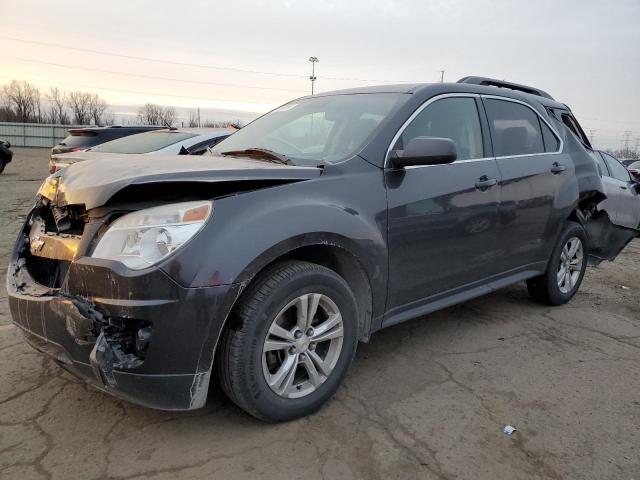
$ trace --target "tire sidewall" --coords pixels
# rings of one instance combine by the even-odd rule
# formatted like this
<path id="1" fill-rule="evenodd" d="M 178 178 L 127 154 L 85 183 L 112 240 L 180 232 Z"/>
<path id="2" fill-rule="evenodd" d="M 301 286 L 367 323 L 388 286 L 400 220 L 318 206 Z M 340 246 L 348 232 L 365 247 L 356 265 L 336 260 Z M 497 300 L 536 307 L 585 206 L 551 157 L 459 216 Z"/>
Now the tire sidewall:
<path id="1" fill-rule="evenodd" d="M 254 320 L 248 324 L 245 362 L 247 386 L 259 413 L 277 421 L 290 419 L 305 415 L 319 408 L 337 389 L 354 357 L 357 343 L 357 310 L 355 298 L 345 281 L 334 272 L 317 270 L 298 273 L 282 282 L 270 296 L 257 307 Z M 344 332 L 342 348 L 338 362 L 327 380 L 313 392 L 301 398 L 290 399 L 281 397 L 271 390 L 267 383 L 262 370 L 262 353 L 263 345 L 269 329 L 276 316 L 289 302 L 306 293 L 319 293 L 327 296 L 336 304 L 342 316 Z"/>

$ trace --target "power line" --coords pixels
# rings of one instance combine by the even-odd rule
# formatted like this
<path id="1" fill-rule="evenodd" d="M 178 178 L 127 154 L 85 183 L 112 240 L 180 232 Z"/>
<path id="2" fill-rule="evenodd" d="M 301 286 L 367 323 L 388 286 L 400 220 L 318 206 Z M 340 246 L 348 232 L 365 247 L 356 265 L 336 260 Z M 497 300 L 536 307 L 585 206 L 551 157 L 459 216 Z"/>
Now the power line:
<path id="1" fill-rule="evenodd" d="M 242 100 L 227 99 L 210 97 L 202 97 L 179 95 L 164 93 L 159 93 L 155 92 L 118 89 L 92 85 L 74 84 L 59 82 L 53 82 L 39 79 L 31 80 L 32 81 L 50 85 L 77 88 L 83 88 L 101 90 L 139 95 L 150 96 L 148 95 L 167 97 L 194 100 L 199 100 L 218 101 L 228 103 L 240 102 L 241 103 L 250 103 L 263 104 L 264 101 L 242 99 Z M 12 76 L 0 74 L 0 77 L 9 78 L 13 78 Z"/>
<path id="2" fill-rule="evenodd" d="M 38 60 L 27 59 L 23 58 L 0 55 L 0 58 L 25 62 L 30 63 L 42 64 L 52 66 L 64 68 L 81 70 L 134 77 L 177 82 L 227 87 L 236 88 L 243 88 L 265 90 L 301 93 L 307 93 L 303 90 L 285 89 L 280 88 L 256 86 L 252 85 L 234 84 L 193 80 L 188 80 L 176 78 L 158 76 L 132 73 L 112 70 L 78 66 Z"/>
<path id="3" fill-rule="evenodd" d="M 255 74 L 285 77 L 302 78 L 307 78 L 306 75 L 268 71 L 238 68 L 206 64 L 183 62 L 147 57 L 124 54 L 110 51 L 68 46 L 54 43 L 23 39 L 7 36 L 0 36 L 0 39 L 10 40 L 19 42 L 64 49 L 88 53 L 118 57 L 134 60 L 138 60 L 182 66 L 237 72 Z M 323 80 L 347 81 L 370 82 L 395 83 L 424 83 L 421 81 L 398 80 L 388 79 L 376 79 L 354 78 L 323 76 Z"/>

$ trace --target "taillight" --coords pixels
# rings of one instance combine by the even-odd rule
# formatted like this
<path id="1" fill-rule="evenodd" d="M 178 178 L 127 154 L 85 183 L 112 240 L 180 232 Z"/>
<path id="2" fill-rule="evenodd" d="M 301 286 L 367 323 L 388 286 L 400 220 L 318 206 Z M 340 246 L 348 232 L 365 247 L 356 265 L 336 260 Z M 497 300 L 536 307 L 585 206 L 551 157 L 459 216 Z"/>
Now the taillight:
<path id="1" fill-rule="evenodd" d="M 79 147 L 73 147 L 68 151 L 73 152 L 85 151 L 89 150 L 87 148 Z"/>
<path id="2" fill-rule="evenodd" d="M 49 164 L 49 173 L 52 174 L 56 172 L 57 171 L 57 167 L 55 163 L 50 161 Z"/>

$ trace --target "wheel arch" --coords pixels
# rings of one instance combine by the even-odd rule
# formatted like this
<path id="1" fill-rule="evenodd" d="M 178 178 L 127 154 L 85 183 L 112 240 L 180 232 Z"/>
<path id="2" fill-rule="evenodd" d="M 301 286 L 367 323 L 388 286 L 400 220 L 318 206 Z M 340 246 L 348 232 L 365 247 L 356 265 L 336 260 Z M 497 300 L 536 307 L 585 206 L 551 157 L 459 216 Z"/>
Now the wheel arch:
<path id="1" fill-rule="evenodd" d="M 367 267 L 359 260 L 358 249 L 349 239 L 331 234 L 323 233 L 321 234 L 309 234 L 284 241 L 266 251 L 247 266 L 238 276 L 237 283 L 243 284 L 243 289 L 236 299 L 229 315 L 222 328 L 226 328 L 233 319 L 233 309 L 243 297 L 249 286 L 259 278 L 261 274 L 279 263 L 292 260 L 304 261 L 320 265 L 330 269 L 342 277 L 350 285 L 356 299 L 358 310 L 358 332 L 359 340 L 367 341 L 371 332 L 372 319 L 374 315 L 373 299 L 374 295 L 371 278 L 372 273 L 368 271 Z"/>

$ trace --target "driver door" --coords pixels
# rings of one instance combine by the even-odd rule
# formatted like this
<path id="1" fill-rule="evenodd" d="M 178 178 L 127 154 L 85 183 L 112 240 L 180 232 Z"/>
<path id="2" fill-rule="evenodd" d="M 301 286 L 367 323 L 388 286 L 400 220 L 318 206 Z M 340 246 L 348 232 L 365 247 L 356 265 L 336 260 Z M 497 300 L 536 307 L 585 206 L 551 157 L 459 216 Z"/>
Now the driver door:
<path id="1" fill-rule="evenodd" d="M 387 308 L 387 317 L 417 308 L 438 298 L 440 294 L 447 295 L 460 291 L 497 272 L 496 254 L 498 250 L 497 225 L 500 194 L 500 176 L 495 159 L 491 157 L 486 136 L 486 121 L 481 117 L 477 99 L 472 95 L 443 96 L 427 102 L 397 138 L 393 150 L 400 150 L 413 138 L 421 136 L 450 138 L 456 144 L 458 159 L 450 164 L 398 168 L 388 167 L 385 172 L 388 201 L 389 282 Z"/>

